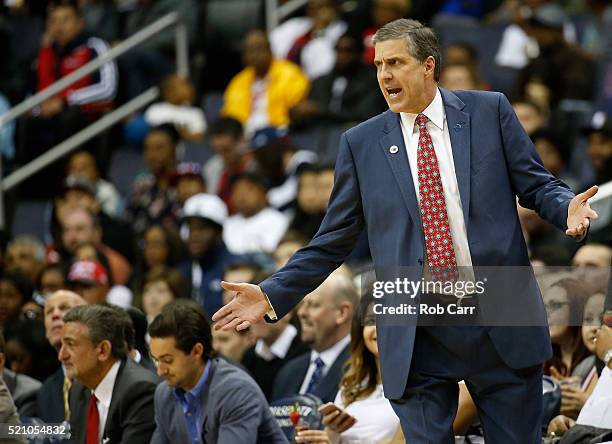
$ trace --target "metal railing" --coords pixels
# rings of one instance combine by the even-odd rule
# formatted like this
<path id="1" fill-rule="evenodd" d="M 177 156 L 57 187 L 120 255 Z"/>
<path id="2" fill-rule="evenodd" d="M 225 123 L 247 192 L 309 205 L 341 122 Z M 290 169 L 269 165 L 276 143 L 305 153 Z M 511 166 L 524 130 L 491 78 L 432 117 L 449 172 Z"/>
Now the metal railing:
<path id="1" fill-rule="evenodd" d="M 175 54 L 177 71 L 180 75 L 189 76 L 188 39 L 186 26 L 181 22 L 178 12 L 171 12 L 128 38 L 100 56 L 36 94 L 28 98 L 0 116 L 0 127 L 18 118 L 79 80 L 97 70 L 106 63 L 115 59 L 152 38 L 159 33 L 170 28 L 174 28 L 175 36 Z M 134 98 L 59 144 L 50 149 L 42 155 L 15 171 L 4 179 L 0 187 L 0 229 L 5 229 L 5 218 L 3 194 L 15 187 L 34 174 L 45 168 L 53 162 L 71 152 L 79 146 L 112 126 L 125 117 L 152 102 L 160 95 L 158 87 L 153 87 Z M 0 158 L 0 177 L 2 177 L 2 166 Z"/>

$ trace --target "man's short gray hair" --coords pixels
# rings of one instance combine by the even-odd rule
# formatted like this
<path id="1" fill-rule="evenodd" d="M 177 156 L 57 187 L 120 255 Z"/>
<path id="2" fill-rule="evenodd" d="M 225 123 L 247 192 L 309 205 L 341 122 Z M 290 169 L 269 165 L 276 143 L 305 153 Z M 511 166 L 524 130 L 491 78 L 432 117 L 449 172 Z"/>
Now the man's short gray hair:
<path id="1" fill-rule="evenodd" d="M 17 235 L 12 241 L 10 241 L 7 246 L 7 250 L 8 250 L 17 246 L 24 246 L 31 247 L 33 251 L 36 261 L 43 263 L 45 260 L 45 249 L 44 245 L 37 237 L 27 234 Z"/>
<path id="2" fill-rule="evenodd" d="M 373 44 L 388 40 L 405 39 L 410 55 L 420 62 L 424 62 L 430 55 L 435 59 L 434 81 L 438 82 L 440 78 L 441 66 L 441 52 L 438 38 L 432 29 L 415 20 L 409 19 L 399 19 L 388 23 L 381 27 L 375 34 L 373 38 Z"/>
<path id="3" fill-rule="evenodd" d="M 82 324 L 88 328 L 88 335 L 93 344 L 96 345 L 107 339 L 111 344 L 111 352 L 114 357 L 118 359 L 124 359 L 127 355 L 127 348 L 125 338 L 125 318 L 117 313 L 116 309 L 109 306 L 101 305 L 84 305 L 71 308 L 64 316 L 64 323 L 73 322 L 77 322 Z"/>

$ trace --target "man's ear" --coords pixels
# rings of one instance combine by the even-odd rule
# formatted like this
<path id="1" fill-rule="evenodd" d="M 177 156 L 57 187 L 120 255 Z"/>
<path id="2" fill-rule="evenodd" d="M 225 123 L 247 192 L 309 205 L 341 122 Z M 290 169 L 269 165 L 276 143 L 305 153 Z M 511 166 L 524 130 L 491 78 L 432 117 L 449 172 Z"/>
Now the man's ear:
<path id="1" fill-rule="evenodd" d="M 203 344 L 202 344 L 198 342 L 193 347 L 191 352 L 192 354 L 195 358 L 199 358 L 201 359 L 205 352 Z"/>
<path id="2" fill-rule="evenodd" d="M 112 355 L 112 346 L 109 340 L 102 340 L 98 346 L 100 351 L 98 356 L 98 360 L 103 361 L 105 361 L 109 359 Z"/>
<path id="3" fill-rule="evenodd" d="M 436 64 L 435 60 L 433 56 L 429 56 L 423 63 L 425 68 L 426 74 L 431 74 L 433 78 L 435 72 Z"/>
<path id="4" fill-rule="evenodd" d="M 347 301 L 343 301 L 338 305 L 339 315 L 337 319 L 337 324 L 342 324 L 348 321 L 349 322 L 351 321 L 353 312 L 352 305 Z"/>

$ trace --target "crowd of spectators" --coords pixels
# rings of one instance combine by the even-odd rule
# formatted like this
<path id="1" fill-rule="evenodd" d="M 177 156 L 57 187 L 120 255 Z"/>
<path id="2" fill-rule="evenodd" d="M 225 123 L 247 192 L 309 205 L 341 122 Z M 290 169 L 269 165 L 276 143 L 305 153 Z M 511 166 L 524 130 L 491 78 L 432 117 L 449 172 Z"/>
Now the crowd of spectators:
<path id="1" fill-rule="evenodd" d="M 242 30 L 241 67 L 237 67 L 235 50 L 218 59 L 205 41 L 206 3 L 193 0 L 16 0 L 0 5 L 0 113 L 77 69 L 168 12 L 178 10 L 185 21 L 192 58 L 192 79 L 174 74 L 172 33 L 161 33 L 139 49 L 105 65 L 0 130 L 3 175 L 11 172 L 155 84 L 160 87 L 160 99 L 25 182 L 8 200 L 9 222 L 14 201 L 31 196 L 48 199 L 45 237 L 4 235 L 0 257 L 0 423 L 71 420 L 75 436 L 90 440 L 89 410 L 95 407 L 98 420 L 94 439 L 122 442 L 286 442 L 267 406 L 312 396 L 323 406 L 319 415 L 323 430 L 303 430 L 294 440 L 313 443 L 403 443 L 399 421 L 383 394 L 371 295 L 367 285 L 357 285 L 370 260 L 366 235 L 346 262 L 291 313 L 274 324 L 259 323 L 242 332 L 210 330 L 210 316 L 233 296 L 221 288 L 221 281 L 259 283 L 314 237 L 325 214 L 334 183 L 334 165 L 312 138 L 299 138 L 332 128 L 346 129 L 388 109 L 374 78 L 372 36 L 381 25 L 401 17 L 418 18 L 438 30 L 444 42 L 440 86 L 449 89 L 493 90 L 500 83 L 495 72 L 511 73 L 505 92 L 547 169 L 577 191 L 612 180 L 612 91 L 612 2 L 605 0 L 548 1 L 312 0 L 268 34 L 263 28 Z M 612 343 L 612 329 L 602 325 L 605 310 L 612 310 L 608 277 L 612 263 L 612 199 L 600 203 L 586 243 L 576 244 L 517 202 L 520 220 L 548 313 L 554 357 L 545 364 L 545 374 L 560 387 L 560 401 L 542 426 L 554 443 L 564 434 L 612 433 L 611 410 L 612 370 L 602 362 Z M 140 153 L 146 170 L 134 169 L 128 194 L 109 179 L 109 161 L 118 147 Z M 477 443 L 480 431 L 477 410 L 464 383 L 459 383 L 459 410 L 453 429 Z M 494 57 L 484 57 L 480 43 L 468 37 L 487 27 L 500 30 Z M 211 153 L 204 163 L 184 158 L 186 145 Z M 215 93 L 223 102 L 214 114 L 205 115 L 202 103 Z M 187 419 L 184 431 L 173 420 L 187 414 L 207 418 L 204 425 Z M 225 74 L 221 82 L 206 84 L 211 69 Z M 203 51 L 206 68 L 195 63 Z"/>

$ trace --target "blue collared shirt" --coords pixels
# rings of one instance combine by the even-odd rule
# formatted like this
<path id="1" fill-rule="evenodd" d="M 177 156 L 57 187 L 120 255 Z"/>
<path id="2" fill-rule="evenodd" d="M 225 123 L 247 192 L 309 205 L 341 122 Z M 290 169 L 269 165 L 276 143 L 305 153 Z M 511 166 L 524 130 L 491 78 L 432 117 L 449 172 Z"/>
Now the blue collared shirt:
<path id="1" fill-rule="evenodd" d="M 202 398 L 203 393 L 211 366 L 210 359 L 207 363 L 197 384 L 191 391 L 187 392 L 179 388 L 174 388 L 174 393 L 181 405 L 184 413 L 191 444 L 201 444 L 203 403 Z"/>

